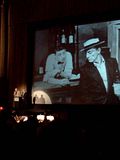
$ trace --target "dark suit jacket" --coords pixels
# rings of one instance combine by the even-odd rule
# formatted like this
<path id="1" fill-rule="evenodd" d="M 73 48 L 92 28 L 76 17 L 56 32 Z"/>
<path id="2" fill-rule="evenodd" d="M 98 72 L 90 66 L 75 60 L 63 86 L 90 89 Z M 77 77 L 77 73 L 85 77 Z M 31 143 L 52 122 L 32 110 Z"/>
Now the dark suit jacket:
<path id="1" fill-rule="evenodd" d="M 112 85 L 115 80 L 115 76 L 116 68 L 118 71 L 118 66 L 117 62 L 115 58 L 107 58 L 106 60 L 105 58 L 105 63 L 107 72 L 108 82 L 108 91 L 107 93 L 102 79 L 97 69 L 94 65 L 93 63 L 86 62 L 86 63 L 80 70 L 81 77 L 80 80 L 80 86 L 81 94 L 80 99 L 81 101 L 87 104 L 104 104 L 109 103 L 107 104 L 113 103 L 117 103 L 119 102 L 117 97 L 114 94 Z"/>

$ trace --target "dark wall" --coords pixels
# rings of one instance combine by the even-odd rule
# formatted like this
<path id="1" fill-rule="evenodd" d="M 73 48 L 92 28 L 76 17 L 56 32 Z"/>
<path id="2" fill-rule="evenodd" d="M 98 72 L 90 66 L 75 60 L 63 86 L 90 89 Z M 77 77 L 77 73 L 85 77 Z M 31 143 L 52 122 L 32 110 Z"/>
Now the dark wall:
<path id="1" fill-rule="evenodd" d="M 71 16 L 79 16 L 84 18 L 85 15 L 90 15 L 99 16 L 99 14 L 107 12 L 110 12 L 114 10 L 116 13 L 119 8 L 119 3 L 114 1 L 113 2 L 111 1 L 109 2 L 108 0 L 104 1 L 103 0 L 99 1 L 93 0 L 92 1 L 86 0 L 82 1 L 76 0 L 59 0 L 55 1 L 51 0 L 16 0 L 18 1 L 12 0 L 13 4 L 14 21 L 17 22 L 22 22 L 35 21 L 47 19 L 51 19 L 60 17 Z M 90 17 L 91 19 L 93 18 L 91 17 Z"/>

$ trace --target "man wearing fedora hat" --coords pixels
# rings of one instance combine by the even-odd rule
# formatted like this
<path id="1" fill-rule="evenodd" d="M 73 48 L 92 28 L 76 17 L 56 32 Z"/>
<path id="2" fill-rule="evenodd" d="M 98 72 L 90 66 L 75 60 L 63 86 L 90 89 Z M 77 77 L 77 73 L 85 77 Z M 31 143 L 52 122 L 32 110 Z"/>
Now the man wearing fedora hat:
<path id="1" fill-rule="evenodd" d="M 114 91 L 113 84 L 115 81 L 115 74 L 116 70 L 119 71 L 117 62 L 115 58 L 110 58 L 112 57 L 107 58 L 103 55 L 102 54 L 102 46 L 104 45 L 105 41 L 100 41 L 100 39 L 98 38 L 91 38 L 83 43 L 84 48 L 79 51 L 84 52 L 85 52 L 87 61 L 86 60 L 86 64 L 82 67 L 80 69 L 81 78 L 80 79 L 80 94 L 81 96 L 80 101 L 86 104 L 118 104 L 119 102 L 117 95 L 115 95 Z"/>

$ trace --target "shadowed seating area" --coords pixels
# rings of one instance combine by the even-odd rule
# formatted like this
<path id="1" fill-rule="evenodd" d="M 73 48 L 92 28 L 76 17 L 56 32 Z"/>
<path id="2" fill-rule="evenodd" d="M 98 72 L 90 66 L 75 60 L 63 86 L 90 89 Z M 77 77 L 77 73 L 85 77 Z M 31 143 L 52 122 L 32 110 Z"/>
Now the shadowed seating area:
<path id="1" fill-rule="evenodd" d="M 15 145 L 14 152 L 25 152 L 26 156 L 28 153 L 28 156 L 39 153 L 39 154 L 50 153 L 51 156 L 55 156 L 55 153 L 61 156 L 74 156 L 82 158 L 100 158 L 115 157 L 119 156 L 119 153 L 117 145 L 119 145 L 120 140 L 119 136 L 120 132 L 119 123 L 120 121 L 119 116 L 119 112 L 117 115 L 115 114 L 116 110 L 109 110 L 103 109 L 94 110 L 96 109 L 91 110 L 88 108 L 84 109 L 78 110 L 77 111 L 73 109 L 69 112 L 64 111 L 50 112 L 43 112 L 39 110 L 31 110 L 17 111 L 12 111 L 0 110 L 0 137 L 2 137 L 1 144 L 4 149 L 4 144 L 6 144 L 8 148 Z M 49 116 L 52 116 L 51 120 Z M 48 156 L 45 154 L 44 157 Z"/>

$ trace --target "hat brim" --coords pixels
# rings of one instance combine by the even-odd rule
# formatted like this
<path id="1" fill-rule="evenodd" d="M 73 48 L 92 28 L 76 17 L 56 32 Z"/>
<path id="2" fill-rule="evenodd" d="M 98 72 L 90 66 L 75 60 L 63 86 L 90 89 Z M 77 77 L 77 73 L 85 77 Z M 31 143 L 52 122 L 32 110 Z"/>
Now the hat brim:
<path id="1" fill-rule="evenodd" d="M 100 41 L 102 42 L 95 43 L 85 47 L 80 50 L 80 52 L 86 51 L 87 50 L 91 48 L 93 48 L 97 46 L 100 46 L 106 42 L 104 41 Z"/>

